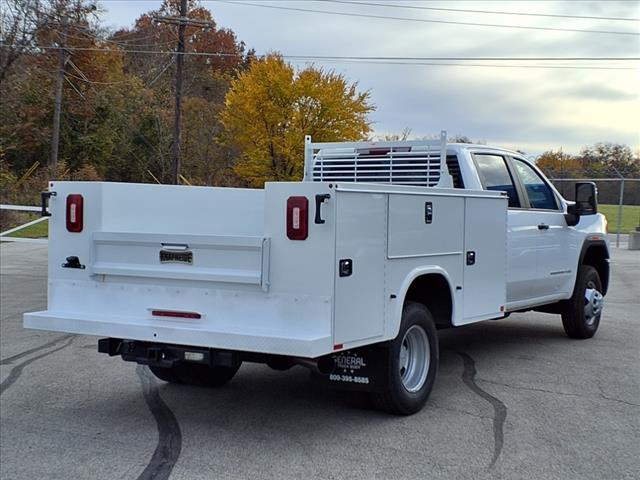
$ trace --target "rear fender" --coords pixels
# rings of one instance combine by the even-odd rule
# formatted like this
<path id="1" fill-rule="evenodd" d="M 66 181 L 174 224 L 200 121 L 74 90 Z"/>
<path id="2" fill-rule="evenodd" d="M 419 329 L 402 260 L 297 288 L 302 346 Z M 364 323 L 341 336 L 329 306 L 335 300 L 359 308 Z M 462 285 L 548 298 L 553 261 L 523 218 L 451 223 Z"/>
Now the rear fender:
<path id="1" fill-rule="evenodd" d="M 443 277 L 448 285 L 452 301 L 451 310 L 451 320 L 452 324 L 456 324 L 455 320 L 457 317 L 457 311 L 454 292 L 449 274 L 442 268 L 438 266 L 425 266 L 418 267 L 410 271 L 401 285 L 397 297 L 397 303 L 395 304 L 388 333 L 390 338 L 395 338 L 399 332 L 402 319 L 402 314 L 406 296 L 411 286 L 416 279 L 425 275 L 435 274 Z"/>

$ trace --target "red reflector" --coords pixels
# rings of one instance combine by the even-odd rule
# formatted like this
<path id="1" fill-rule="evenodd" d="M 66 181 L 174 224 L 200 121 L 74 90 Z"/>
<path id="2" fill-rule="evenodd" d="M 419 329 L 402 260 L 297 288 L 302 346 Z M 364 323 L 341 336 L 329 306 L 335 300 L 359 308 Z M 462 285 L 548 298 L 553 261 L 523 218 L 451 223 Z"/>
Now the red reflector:
<path id="1" fill-rule="evenodd" d="M 164 310 L 152 310 L 152 315 L 162 317 L 180 318 L 197 319 L 201 319 L 201 314 L 193 312 L 168 311 Z"/>
<path id="2" fill-rule="evenodd" d="M 83 229 L 83 199 L 82 195 L 76 194 L 67 195 L 66 208 L 66 227 L 69 232 L 80 233 Z"/>
<path id="3" fill-rule="evenodd" d="M 287 199 L 287 221 L 286 225 L 287 233 L 287 237 L 291 240 L 305 240 L 308 236 L 308 199 L 303 196 L 294 196 Z"/>
<path id="4" fill-rule="evenodd" d="M 333 348 L 335 350 L 339 350 L 343 348 L 343 344 L 335 344 Z"/>

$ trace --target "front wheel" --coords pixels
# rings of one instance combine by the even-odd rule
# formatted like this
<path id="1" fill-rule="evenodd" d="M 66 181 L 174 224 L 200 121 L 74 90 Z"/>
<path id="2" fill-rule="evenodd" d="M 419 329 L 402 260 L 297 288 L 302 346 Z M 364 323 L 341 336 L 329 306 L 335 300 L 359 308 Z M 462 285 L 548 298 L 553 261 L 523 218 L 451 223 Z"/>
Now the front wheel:
<path id="1" fill-rule="evenodd" d="M 386 376 L 387 385 L 384 392 L 374 394 L 374 402 L 378 408 L 393 414 L 408 415 L 418 412 L 424 405 L 432 389 L 435 380 L 439 358 L 437 334 L 434 321 L 431 313 L 424 305 L 416 303 L 407 303 L 404 307 L 399 335 L 384 348 L 380 352 L 387 367 Z"/>
<path id="2" fill-rule="evenodd" d="M 579 267 L 574 293 L 572 297 L 567 303 L 566 307 L 562 314 L 562 322 L 566 333 L 570 338 L 581 339 L 585 339 L 593 337 L 598 329 L 604 304 L 603 290 L 601 281 L 598 272 L 594 267 L 587 265 L 583 265 Z"/>

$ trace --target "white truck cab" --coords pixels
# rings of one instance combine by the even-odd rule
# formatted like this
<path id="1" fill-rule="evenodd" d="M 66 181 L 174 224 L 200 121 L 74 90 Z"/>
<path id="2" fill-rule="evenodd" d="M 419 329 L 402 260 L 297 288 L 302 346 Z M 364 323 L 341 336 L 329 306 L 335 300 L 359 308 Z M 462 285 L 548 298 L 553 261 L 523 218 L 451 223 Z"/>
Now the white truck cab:
<path id="1" fill-rule="evenodd" d="M 573 338 L 590 338 L 599 326 L 609 275 L 606 220 L 598 211 L 594 184 L 578 183 L 575 203 L 564 200 L 535 165 L 516 152 L 481 145 L 447 144 L 445 132 L 438 141 L 314 143 L 306 138 L 304 181 L 267 183 L 264 189 L 245 189 L 90 182 L 52 182 L 43 196 L 43 214 L 50 214 L 48 310 L 25 314 L 24 327 L 99 336 L 99 351 L 148 366 L 157 377 L 168 382 L 220 386 L 229 381 L 244 361 L 265 363 L 278 370 L 299 364 L 313 369 L 320 380 L 337 387 L 370 391 L 379 407 L 396 414 L 413 414 L 425 404 L 435 380 L 438 362 L 437 329 L 469 324 L 531 309 L 560 314 L 567 335 Z"/>

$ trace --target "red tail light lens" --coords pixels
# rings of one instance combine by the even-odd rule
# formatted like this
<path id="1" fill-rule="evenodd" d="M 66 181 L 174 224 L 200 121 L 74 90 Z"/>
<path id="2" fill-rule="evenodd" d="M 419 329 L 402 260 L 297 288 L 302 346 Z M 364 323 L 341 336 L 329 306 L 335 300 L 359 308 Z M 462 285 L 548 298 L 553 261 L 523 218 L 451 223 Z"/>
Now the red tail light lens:
<path id="1" fill-rule="evenodd" d="M 308 199 L 303 196 L 294 196 L 287 199 L 287 221 L 286 225 L 287 231 L 287 237 L 291 240 L 305 240 L 308 236 Z"/>
<path id="2" fill-rule="evenodd" d="M 77 194 L 67 195 L 66 208 L 66 227 L 69 232 L 80 233 L 83 229 L 83 199 L 82 195 Z"/>

